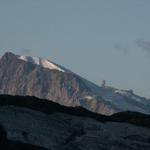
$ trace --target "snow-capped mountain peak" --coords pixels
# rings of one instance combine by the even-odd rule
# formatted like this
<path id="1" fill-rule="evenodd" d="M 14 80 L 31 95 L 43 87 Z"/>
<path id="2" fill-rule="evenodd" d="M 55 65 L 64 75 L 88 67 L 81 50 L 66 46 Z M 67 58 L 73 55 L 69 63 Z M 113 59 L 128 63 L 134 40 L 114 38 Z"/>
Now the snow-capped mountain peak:
<path id="1" fill-rule="evenodd" d="M 33 63 L 34 64 L 39 65 L 44 68 L 47 68 L 51 70 L 57 70 L 63 72 L 65 72 L 65 70 L 55 64 L 50 61 L 49 60 L 37 57 L 25 56 L 21 55 L 23 56 L 19 56 L 18 58 L 24 61 Z"/>
<path id="2" fill-rule="evenodd" d="M 14 54 L 10 52 L 6 52 L 0 60 L 0 94 L 25 95 L 35 96 L 37 97 L 49 99 L 59 103 L 63 105 L 70 106 L 81 106 L 88 109 L 88 110 L 107 115 L 110 115 L 116 112 L 125 111 L 133 111 L 145 113 L 150 115 L 150 100 L 139 96 L 135 94 L 133 90 L 123 90 L 108 86 L 101 87 L 89 81 L 75 73 L 61 66 L 46 59 L 36 57 L 28 56 L 22 56 Z M 35 65 L 36 66 L 42 66 L 40 67 L 31 67 Z M 51 70 L 57 70 L 56 72 Z"/>

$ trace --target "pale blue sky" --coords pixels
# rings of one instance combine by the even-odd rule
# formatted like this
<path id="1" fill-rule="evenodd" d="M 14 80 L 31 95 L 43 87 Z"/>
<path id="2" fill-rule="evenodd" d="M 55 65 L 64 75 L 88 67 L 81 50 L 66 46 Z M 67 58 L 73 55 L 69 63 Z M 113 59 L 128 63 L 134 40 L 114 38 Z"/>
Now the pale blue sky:
<path id="1" fill-rule="evenodd" d="M 98 84 L 101 84 L 101 80 L 105 79 L 108 85 L 124 89 L 132 89 L 140 95 L 150 97 L 150 69 L 148 69 L 150 62 L 150 0 L 0 0 L 0 52 L 1 56 L 5 51 L 11 51 L 17 53 L 26 53 L 37 56 L 44 57 L 64 66 L 86 78 Z"/>

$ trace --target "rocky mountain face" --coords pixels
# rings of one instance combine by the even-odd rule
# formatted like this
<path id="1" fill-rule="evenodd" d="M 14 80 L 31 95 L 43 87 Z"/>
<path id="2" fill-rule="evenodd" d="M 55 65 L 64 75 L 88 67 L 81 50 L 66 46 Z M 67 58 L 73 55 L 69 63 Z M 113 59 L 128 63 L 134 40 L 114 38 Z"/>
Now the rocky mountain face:
<path id="1" fill-rule="evenodd" d="M 26 95 L 35 96 L 40 98 L 52 100 L 66 106 L 81 106 L 91 111 L 96 112 L 103 114 L 110 115 L 117 112 L 129 110 L 134 111 L 150 114 L 150 100 L 135 95 L 131 91 L 119 90 L 109 87 L 100 87 L 91 82 L 64 68 L 50 61 L 45 59 L 27 56 L 21 56 L 8 52 L 1 57 L 0 62 L 0 94 L 22 95 Z"/>
<path id="2" fill-rule="evenodd" d="M 108 150 L 112 149 L 117 150 L 150 150 L 150 116 L 138 113 L 128 112 L 119 113 L 112 116 L 105 116 L 94 113 L 91 112 L 82 108 L 65 107 L 53 102 L 32 97 L 10 96 L 0 96 L 0 141 L 6 141 L 7 145 L 2 142 L 0 142 L 0 149 L 8 147 L 9 150 L 22 148 L 40 150 L 79 150 Z"/>

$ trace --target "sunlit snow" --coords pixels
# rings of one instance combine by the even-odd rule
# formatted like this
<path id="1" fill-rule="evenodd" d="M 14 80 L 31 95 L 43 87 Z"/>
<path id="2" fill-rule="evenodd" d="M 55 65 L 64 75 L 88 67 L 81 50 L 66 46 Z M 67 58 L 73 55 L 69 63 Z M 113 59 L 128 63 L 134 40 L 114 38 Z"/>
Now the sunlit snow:
<path id="1" fill-rule="evenodd" d="M 23 60 L 27 62 L 30 62 L 34 64 L 39 65 L 44 68 L 47 68 L 51 70 L 57 70 L 62 72 L 66 72 L 61 68 L 57 66 L 57 65 L 53 63 L 48 60 L 36 57 L 26 56 L 19 56 L 19 59 Z"/>

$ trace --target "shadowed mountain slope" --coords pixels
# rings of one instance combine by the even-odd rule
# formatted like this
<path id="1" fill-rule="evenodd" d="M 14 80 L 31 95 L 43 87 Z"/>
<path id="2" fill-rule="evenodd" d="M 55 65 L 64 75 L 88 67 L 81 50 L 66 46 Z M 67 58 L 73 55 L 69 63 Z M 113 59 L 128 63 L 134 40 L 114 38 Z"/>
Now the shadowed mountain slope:
<path id="1" fill-rule="evenodd" d="M 124 112 L 115 114 L 111 116 L 104 116 L 99 114 L 93 113 L 83 108 L 79 107 L 65 107 L 51 101 L 34 97 L 26 96 L 17 96 L 1 95 L 0 98 L 0 149 L 7 150 L 27 149 L 38 150 L 92 150 L 108 150 L 112 149 L 119 150 L 150 150 L 150 116 L 139 113 L 129 112 Z"/>
<path id="2" fill-rule="evenodd" d="M 131 112 L 129 111 L 117 113 L 110 116 L 107 116 L 96 113 L 94 113 L 88 110 L 81 107 L 67 107 L 51 101 L 45 99 L 41 99 L 31 96 L 16 96 L 4 95 L 0 95 L 0 106 L 7 106 L 11 105 L 20 107 L 27 108 L 37 111 L 43 112 L 44 113 L 51 114 L 55 112 L 58 112 L 71 115 L 82 117 L 85 117 L 94 119 L 98 121 L 104 122 L 108 121 L 117 122 L 122 122 L 129 123 L 150 128 L 150 115 L 142 114 L 143 113 Z"/>

